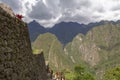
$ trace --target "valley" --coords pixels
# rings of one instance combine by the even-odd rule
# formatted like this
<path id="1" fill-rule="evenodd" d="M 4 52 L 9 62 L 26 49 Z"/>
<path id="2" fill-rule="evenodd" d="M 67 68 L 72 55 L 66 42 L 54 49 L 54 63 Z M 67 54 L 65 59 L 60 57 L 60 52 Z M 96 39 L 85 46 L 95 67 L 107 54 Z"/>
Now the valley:
<path id="1" fill-rule="evenodd" d="M 119 59 L 120 60 L 119 55 L 120 57 L 120 24 L 114 24 L 110 22 L 105 22 L 104 24 L 97 26 L 94 27 L 85 34 L 80 33 L 75 36 L 72 41 L 68 43 L 64 46 L 63 45 L 55 35 L 51 33 L 48 33 L 40 34 L 37 38 L 32 44 L 32 46 L 36 49 L 43 49 L 45 57 L 45 60 L 49 61 L 50 67 L 55 71 L 73 71 L 75 66 L 79 64 L 84 65 L 87 67 L 88 71 L 89 71 L 99 80 L 103 79 L 103 75 L 105 72 L 105 71 L 118 66 L 120 65 Z"/>
<path id="2" fill-rule="evenodd" d="M 52 0 L 54 1 L 46 0 L 22 0 L 24 1 L 18 0 L 19 1 L 14 0 L 8 1 L 10 0 L 0 0 L 0 80 L 120 80 L 120 17 L 119 12 L 120 10 L 119 6 L 120 0 L 108 0 L 110 1 L 104 0 L 99 1 L 87 0 Z"/>

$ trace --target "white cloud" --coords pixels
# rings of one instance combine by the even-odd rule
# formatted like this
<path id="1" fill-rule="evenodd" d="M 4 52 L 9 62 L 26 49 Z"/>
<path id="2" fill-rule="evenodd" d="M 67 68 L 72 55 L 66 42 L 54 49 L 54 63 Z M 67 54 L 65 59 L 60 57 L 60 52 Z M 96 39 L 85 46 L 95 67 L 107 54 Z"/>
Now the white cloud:
<path id="1" fill-rule="evenodd" d="M 47 27 L 55 24 L 62 21 L 71 21 L 81 23 L 86 23 L 98 21 L 103 20 L 116 20 L 120 19 L 120 4 L 120 0 L 5 0 L 0 0 L 0 2 L 4 2 L 9 4 L 13 8 L 16 13 L 19 13 L 25 15 L 25 16 L 24 20 L 28 22 L 34 19 L 37 20 L 38 20 L 39 23 Z M 16 5 L 13 5 L 14 4 Z"/>

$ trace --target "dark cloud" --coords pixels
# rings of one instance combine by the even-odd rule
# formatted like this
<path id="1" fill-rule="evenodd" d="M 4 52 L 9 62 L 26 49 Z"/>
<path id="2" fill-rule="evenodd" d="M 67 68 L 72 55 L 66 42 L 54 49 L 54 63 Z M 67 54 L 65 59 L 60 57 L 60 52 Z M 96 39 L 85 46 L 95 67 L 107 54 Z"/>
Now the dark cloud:
<path id="1" fill-rule="evenodd" d="M 91 3 L 89 0 L 79 0 L 81 1 L 75 0 L 60 0 L 60 6 L 64 8 L 74 8 L 72 9 L 76 8 L 80 9 L 82 7 L 90 7 Z"/>
<path id="2" fill-rule="evenodd" d="M 82 6 L 83 7 L 87 7 L 87 8 L 91 7 L 92 4 L 91 4 L 90 0 L 81 0 L 78 5 Z"/>
<path id="3" fill-rule="evenodd" d="M 111 10 L 114 11 L 116 11 L 120 10 L 120 4 L 114 7 L 113 6 Z"/>
<path id="4" fill-rule="evenodd" d="M 43 19 L 47 20 L 48 18 L 48 20 L 52 18 L 56 18 L 60 14 L 65 17 L 68 18 L 69 18 L 70 16 L 70 21 L 72 19 L 71 15 L 74 11 L 74 14 L 76 9 L 80 9 L 85 7 L 86 8 L 91 5 L 91 2 L 87 0 L 82 0 L 78 1 L 74 0 L 57 0 L 53 1 L 47 0 L 46 1 L 47 6 L 40 1 L 40 2 L 36 4 L 33 8 L 33 10 L 30 14 L 30 17 L 37 16 L 33 18 L 36 18 L 42 20 Z M 37 12 L 38 14 L 39 12 L 39 16 L 36 14 L 36 11 L 38 11 L 38 7 L 41 11 L 42 10 L 44 11 Z M 40 15 L 43 13 L 44 12 L 44 15 Z"/>
<path id="5" fill-rule="evenodd" d="M 74 9 L 75 5 L 75 1 L 73 0 L 60 0 L 60 5 L 63 9 L 66 8 L 72 8 L 73 7 Z"/>
<path id="6" fill-rule="evenodd" d="M 96 9 L 96 10 L 101 13 L 104 13 L 105 11 L 104 7 L 101 7 L 101 6 Z"/>
<path id="7" fill-rule="evenodd" d="M 86 23 L 90 22 L 91 19 L 88 17 L 82 14 L 83 13 L 82 9 L 86 9 L 87 11 L 87 8 L 91 6 L 91 2 L 88 0 L 79 0 L 81 1 L 77 0 L 60 0 L 60 7 L 63 9 L 61 10 L 62 16 L 59 20 L 60 21 L 69 21 L 82 23 Z M 79 11 L 78 13 L 76 12 Z"/>
<path id="8" fill-rule="evenodd" d="M 82 23 L 87 23 L 91 21 L 91 18 L 90 18 L 80 15 L 77 16 L 77 14 L 73 20 L 76 22 L 78 21 Z"/>
<path id="9" fill-rule="evenodd" d="M 21 0 L 0 0 L 2 3 L 6 3 L 7 4 L 16 12 L 22 8 L 21 4 L 22 6 Z"/>
<path id="10" fill-rule="evenodd" d="M 64 15 L 61 19 L 60 17 L 60 21 L 65 21 L 69 22 L 69 21 L 82 23 L 87 23 L 92 21 L 91 18 L 87 17 L 88 16 L 80 15 L 80 14 L 72 16 L 69 14 L 68 15 Z"/>
<path id="11" fill-rule="evenodd" d="M 0 2 L 3 2 L 9 4 L 12 8 L 13 10 L 17 12 L 20 11 L 26 16 L 26 18 L 25 20 L 27 21 L 35 19 L 38 20 L 39 23 L 45 26 L 50 26 L 62 21 L 71 21 L 81 23 L 87 23 L 97 21 L 103 20 L 101 19 L 107 20 L 111 19 L 115 20 L 120 19 L 119 17 L 120 9 L 120 0 L 99 0 L 101 1 L 97 0 L 0 0 Z"/>
<path id="12" fill-rule="evenodd" d="M 93 19 L 97 19 L 101 17 L 100 15 L 93 15 L 92 17 Z"/>
<path id="13" fill-rule="evenodd" d="M 101 20 L 102 19 L 108 20 L 111 19 L 116 19 L 114 18 L 119 19 L 115 17 L 117 16 L 114 16 L 114 14 L 117 15 L 119 11 L 118 10 L 120 10 L 119 3 L 118 3 L 120 0 L 110 0 L 109 2 L 106 0 L 102 0 L 99 2 L 100 1 L 86 0 L 37 0 L 37 3 L 33 6 L 32 7 L 32 11 L 28 13 L 27 13 L 29 17 L 29 18 L 33 19 L 37 19 L 40 23 L 41 24 L 43 24 L 45 26 L 49 26 L 49 23 L 51 27 L 52 23 L 54 25 L 56 23 L 63 21 L 69 21 L 67 22 L 71 21 L 81 23 L 87 23 Z M 29 6 L 27 6 L 28 5 L 30 4 L 26 2 L 26 8 L 29 8 Z M 118 11 L 117 13 L 114 13 L 114 11 Z"/>
<path id="14" fill-rule="evenodd" d="M 39 1 L 36 5 L 32 7 L 32 11 L 28 14 L 29 16 L 30 17 L 34 19 L 47 20 L 51 19 L 52 17 L 52 13 L 51 12 L 47 7 L 42 1 Z"/>
<path id="15" fill-rule="evenodd" d="M 30 9 L 29 8 L 30 3 L 28 2 L 26 2 L 25 5 L 26 9 Z"/>
<path id="16" fill-rule="evenodd" d="M 114 16 L 117 17 L 115 16 L 120 16 L 120 13 L 115 13 Z"/>
<path id="17" fill-rule="evenodd" d="M 59 6 L 60 2 L 59 0 L 53 0 L 55 1 L 47 0 L 46 1 L 46 5 L 48 9 L 52 14 L 55 18 L 57 15 L 58 17 L 59 13 L 63 12 L 61 10 L 61 6 Z M 63 10 L 63 9 L 62 8 L 62 10 Z"/>

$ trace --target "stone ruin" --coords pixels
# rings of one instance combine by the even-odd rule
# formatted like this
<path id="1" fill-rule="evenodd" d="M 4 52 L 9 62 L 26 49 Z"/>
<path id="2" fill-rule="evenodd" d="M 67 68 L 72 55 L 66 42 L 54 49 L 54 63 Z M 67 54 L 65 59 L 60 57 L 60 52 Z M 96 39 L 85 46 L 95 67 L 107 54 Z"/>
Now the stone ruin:
<path id="1" fill-rule="evenodd" d="M 28 30 L 27 24 L 20 20 L 15 17 L 14 18 L 14 13 L 12 11 L 8 6 L 4 4 L 0 4 L 0 80 L 47 80 L 47 75 L 45 63 L 44 57 L 42 52 L 39 54 L 33 55 L 32 52 Z"/>

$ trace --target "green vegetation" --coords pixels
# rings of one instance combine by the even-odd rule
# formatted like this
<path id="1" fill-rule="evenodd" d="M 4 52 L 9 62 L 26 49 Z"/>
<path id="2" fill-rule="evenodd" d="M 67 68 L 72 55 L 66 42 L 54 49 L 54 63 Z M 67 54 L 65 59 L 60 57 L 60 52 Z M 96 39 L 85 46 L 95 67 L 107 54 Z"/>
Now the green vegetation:
<path id="1" fill-rule="evenodd" d="M 36 49 L 32 49 L 32 53 L 35 54 L 39 54 L 44 51 L 41 49 L 42 50 Z"/>
<path id="2" fill-rule="evenodd" d="M 66 80 L 95 80 L 95 79 L 92 74 L 85 69 L 86 68 L 81 65 L 77 66 L 75 66 L 74 71 L 75 72 L 72 72 L 66 73 Z"/>
<path id="3" fill-rule="evenodd" d="M 63 50 L 62 45 L 58 40 L 55 35 L 54 35 L 50 33 L 47 33 L 39 36 L 38 37 L 32 45 L 33 49 L 38 49 L 41 50 L 42 49 L 44 53 L 45 59 L 45 60 L 49 62 L 50 67 L 55 71 L 60 71 L 64 69 L 72 69 L 73 66 L 73 63 L 70 62 L 69 57 L 65 55 Z M 36 52 L 34 50 L 32 51 Z M 71 64 L 72 66 L 70 66 Z"/>
<path id="4" fill-rule="evenodd" d="M 75 74 L 72 72 L 68 72 L 64 74 L 66 75 L 65 76 L 66 80 L 74 80 Z"/>
<path id="5" fill-rule="evenodd" d="M 107 71 L 106 72 L 104 76 L 104 80 L 120 80 L 120 67 L 118 67 L 114 69 L 111 69 Z"/>
<path id="6" fill-rule="evenodd" d="M 120 56 L 119 58 L 120 54 L 120 25 L 118 24 L 119 25 L 115 25 L 108 23 L 107 24 L 96 27 L 95 27 L 91 30 L 84 36 L 85 35 L 80 34 L 75 37 L 71 43 L 67 44 L 66 48 L 65 46 L 66 51 L 70 54 L 67 56 L 73 56 L 74 59 L 76 63 L 81 63 L 86 65 L 87 67 L 88 65 L 88 70 L 91 70 L 92 68 L 92 73 L 94 73 L 94 74 L 97 78 L 97 80 L 101 80 L 99 79 L 102 78 L 105 70 L 108 69 L 113 68 L 116 66 L 114 65 L 119 65 L 120 63 Z"/>
<path id="7" fill-rule="evenodd" d="M 85 68 L 81 66 L 76 66 L 75 69 L 75 76 L 74 80 L 95 80 L 93 76 L 85 70 Z"/>
<path id="8" fill-rule="evenodd" d="M 32 46 L 36 49 L 43 49 L 44 54 L 45 56 L 45 60 L 49 61 L 50 66 L 53 70 L 60 71 L 65 69 L 69 71 L 66 74 L 67 80 L 72 80 L 76 79 L 74 77 L 79 78 L 79 77 L 81 78 L 85 76 L 90 77 L 91 75 L 89 72 L 93 74 L 97 79 L 97 80 L 101 80 L 105 71 L 106 70 L 110 69 L 115 67 L 115 66 L 120 64 L 120 28 L 120 24 L 115 25 L 115 24 L 106 23 L 106 24 L 96 27 L 95 27 L 91 30 L 85 35 L 79 34 L 74 38 L 72 42 L 69 43 L 63 48 L 62 44 L 59 42 L 55 35 L 48 33 L 41 35 L 36 39 Z M 87 74 L 85 71 L 85 75 L 81 77 L 81 74 L 76 73 L 74 69 L 74 66 L 77 64 L 85 65 L 87 70 Z"/>

